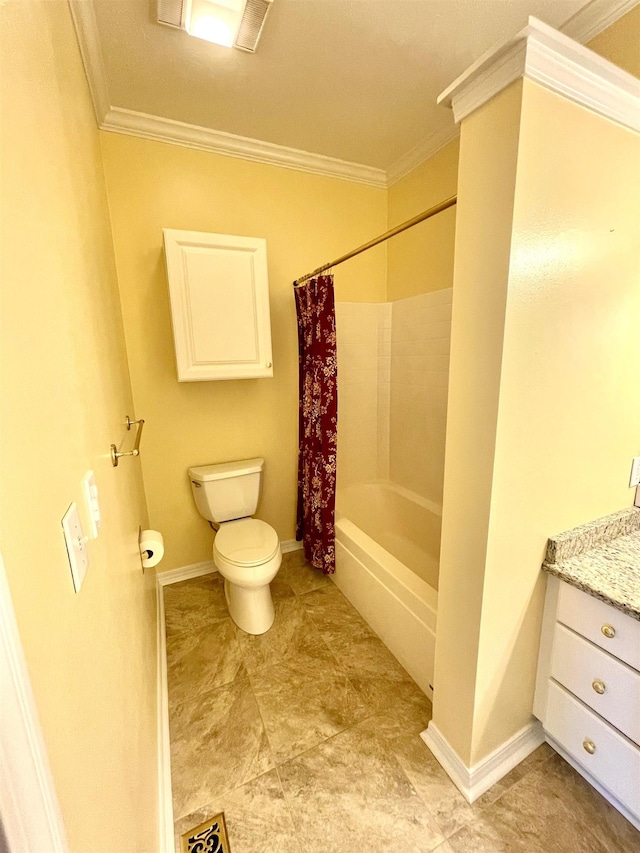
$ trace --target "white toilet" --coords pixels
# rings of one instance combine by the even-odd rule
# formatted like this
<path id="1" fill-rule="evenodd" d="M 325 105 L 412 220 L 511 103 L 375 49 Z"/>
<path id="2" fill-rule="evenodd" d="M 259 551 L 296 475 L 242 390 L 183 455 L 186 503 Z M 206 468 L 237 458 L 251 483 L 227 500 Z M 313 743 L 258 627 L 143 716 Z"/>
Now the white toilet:
<path id="1" fill-rule="evenodd" d="M 249 634 L 259 635 L 269 630 L 274 620 L 274 609 L 269 585 L 281 567 L 282 555 L 279 539 L 274 529 L 265 522 L 251 518 L 257 507 L 264 459 L 256 458 L 246 460 L 189 468 L 188 473 L 196 505 L 201 515 L 211 523 L 217 531 L 213 547 L 214 563 L 225 580 L 224 587 L 230 615 L 236 625 Z"/>

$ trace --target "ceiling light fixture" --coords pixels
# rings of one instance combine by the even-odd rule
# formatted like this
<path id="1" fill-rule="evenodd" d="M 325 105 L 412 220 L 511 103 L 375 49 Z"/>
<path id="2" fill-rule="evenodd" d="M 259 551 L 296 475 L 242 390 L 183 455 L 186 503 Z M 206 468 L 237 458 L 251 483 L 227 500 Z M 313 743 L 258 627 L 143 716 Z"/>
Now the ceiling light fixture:
<path id="1" fill-rule="evenodd" d="M 159 23 L 184 30 L 191 35 L 225 47 L 234 47 L 253 53 L 257 46 L 267 14 L 273 0 L 157 0 L 157 18 Z"/>

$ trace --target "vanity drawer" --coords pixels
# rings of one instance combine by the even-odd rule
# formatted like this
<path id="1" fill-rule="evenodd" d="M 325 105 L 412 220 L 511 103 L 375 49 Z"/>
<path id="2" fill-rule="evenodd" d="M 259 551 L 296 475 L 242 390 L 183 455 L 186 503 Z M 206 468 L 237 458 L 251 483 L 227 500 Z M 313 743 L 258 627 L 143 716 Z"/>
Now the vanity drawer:
<path id="1" fill-rule="evenodd" d="M 551 668 L 551 676 L 635 742 L 640 745 L 640 673 L 600 649 L 557 622 L 554 634 Z"/>
<path id="2" fill-rule="evenodd" d="M 627 808 L 636 815 L 640 815 L 640 750 L 561 687 L 550 680 L 545 728 L 550 736 Z M 585 749 L 585 745 L 595 747 L 592 755 Z"/>
<path id="3" fill-rule="evenodd" d="M 588 639 L 592 642 L 636 669 L 640 671 L 640 621 L 578 589 L 565 583 L 561 583 L 558 597 L 557 620 Z"/>

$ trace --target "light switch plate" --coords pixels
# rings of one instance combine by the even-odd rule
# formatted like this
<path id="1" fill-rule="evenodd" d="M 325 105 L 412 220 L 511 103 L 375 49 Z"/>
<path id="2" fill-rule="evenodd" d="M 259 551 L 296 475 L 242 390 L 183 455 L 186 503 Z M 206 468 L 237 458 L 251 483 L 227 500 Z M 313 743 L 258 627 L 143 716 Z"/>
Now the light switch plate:
<path id="1" fill-rule="evenodd" d="M 88 567 L 88 554 L 86 545 L 87 539 L 84 535 L 76 503 L 72 502 L 62 520 L 62 524 L 75 591 L 79 592 L 85 577 Z"/>
<path id="2" fill-rule="evenodd" d="M 635 487 L 640 485 L 640 455 L 632 460 L 632 465 L 630 478 L 629 487 Z"/>
<path id="3" fill-rule="evenodd" d="M 89 521 L 91 538 L 95 540 L 98 536 L 98 532 L 101 524 L 101 518 L 98 497 L 98 489 L 93 471 L 88 471 L 83 478 L 83 488 Z"/>

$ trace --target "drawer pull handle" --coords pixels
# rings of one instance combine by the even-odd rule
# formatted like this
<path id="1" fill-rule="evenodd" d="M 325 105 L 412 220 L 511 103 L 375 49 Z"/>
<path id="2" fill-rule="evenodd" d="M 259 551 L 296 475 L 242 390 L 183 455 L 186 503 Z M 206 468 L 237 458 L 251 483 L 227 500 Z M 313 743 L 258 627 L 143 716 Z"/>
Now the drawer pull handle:
<path id="1" fill-rule="evenodd" d="M 605 683 L 600 680 L 594 680 L 592 684 L 594 691 L 600 695 L 604 695 L 606 688 Z"/>
<path id="2" fill-rule="evenodd" d="M 585 739 L 583 743 L 583 747 L 588 754 L 593 755 L 596 750 L 596 746 L 593 741 L 589 739 Z"/>
<path id="3" fill-rule="evenodd" d="M 610 639 L 615 638 L 615 628 L 608 624 L 602 625 L 601 631 L 604 636 Z"/>

